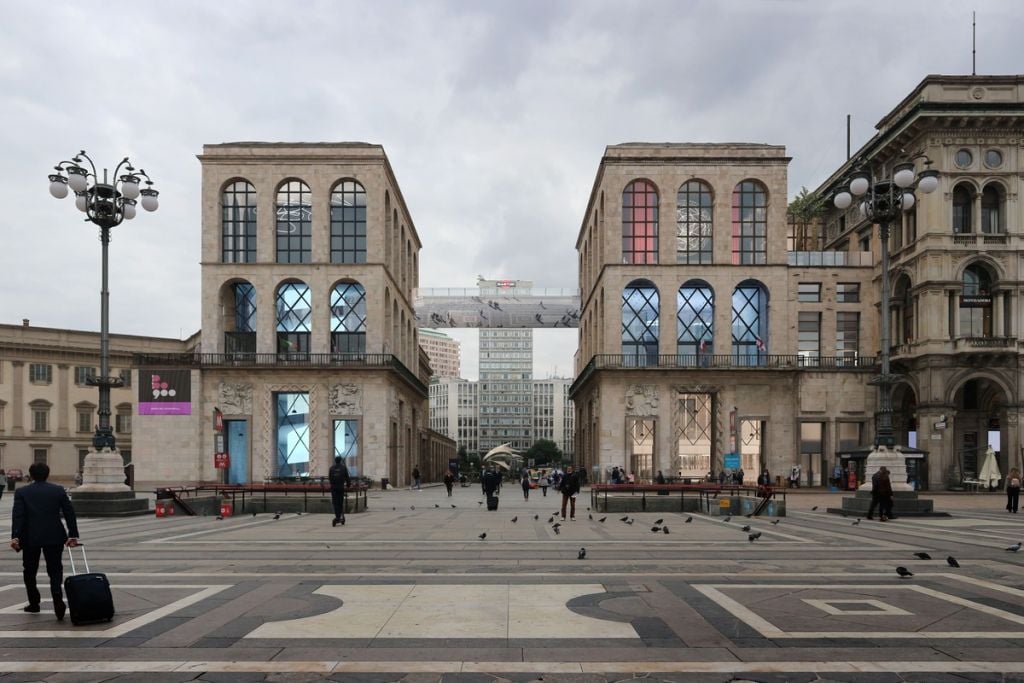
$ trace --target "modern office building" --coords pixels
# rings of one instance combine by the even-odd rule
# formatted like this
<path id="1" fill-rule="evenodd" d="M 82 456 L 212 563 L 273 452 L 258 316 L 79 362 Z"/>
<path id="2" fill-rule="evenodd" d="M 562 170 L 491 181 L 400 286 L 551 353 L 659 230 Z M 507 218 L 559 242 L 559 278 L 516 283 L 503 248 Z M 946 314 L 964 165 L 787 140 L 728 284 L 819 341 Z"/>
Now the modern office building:
<path id="1" fill-rule="evenodd" d="M 460 354 L 460 342 L 445 334 L 432 329 L 419 328 L 419 342 L 421 347 L 426 353 L 429 359 L 432 372 L 431 381 L 435 381 L 440 378 L 459 378 L 461 373 Z"/>
<path id="2" fill-rule="evenodd" d="M 532 444 L 533 391 L 532 387 L 533 365 L 533 329 L 481 329 L 479 340 L 479 446 L 481 451 L 486 452 L 499 445 L 509 443 L 513 449 L 526 451 Z"/>
<path id="3" fill-rule="evenodd" d="M 570 378 L 533 379 L 533 412 L 532 435 L 533 440 L 544 439 L 554 442 L 562 452 L 565 460 L 569 462 L 575 462 L 575 445 L 574 441 L 575 415 L 572 402 L 569 396 L 569 389 L 572 383 Z"/>
<path id="4" fill-rule="evenodd" d="M 578 238 L 582 308 L 574 397 L 577 414 L 577 449 L 597 478 L 617 464 L 645 479 L 658 469 L 688 479 L 742 466 L 751 479 L 762 467 L 779 476 L 799 464 L 806 482 L 821 483 L 846 454 L 872 442 L 879 391 L 868 383 L 878 372 L 881 251 L 876 230 L 855 212 L 827 209 L 821 221 L 795 228 L 787 219 L 787 158 L 783 147 L 754 144 L 627 144 L 608 147 L 600 163 Z M 940 192 L 922 196 L 893 235 L 891 269 L 895 367 L 907 380 L 896 388 L 897 441 L 928 451 L 911 458 L 911 478 L 935 488 L 976 471 L 978 450 L 993 442 L 1003 468 L 1020 465 L 1020 269 L 1022 217 L 1017 201 L 1021 170 L 1019 142 L 1024 102 L 1024 77 L 928 77 L 879 123 L 877 134 L 816 191 L 825 200 L 855 163 L 890 178 L 894 162 L 922 151 L 941 175 Z"/>
<path id="5" fill-rule="evenodd" d="M 467 453 L 480 454 L 479 433 L 479 423 L 478 382 L 459 378 L 444 377 L 430 381 L 429 427 L 434 431 L 447 436 L 455 441 L 458 449 L 465 448 Z"/>

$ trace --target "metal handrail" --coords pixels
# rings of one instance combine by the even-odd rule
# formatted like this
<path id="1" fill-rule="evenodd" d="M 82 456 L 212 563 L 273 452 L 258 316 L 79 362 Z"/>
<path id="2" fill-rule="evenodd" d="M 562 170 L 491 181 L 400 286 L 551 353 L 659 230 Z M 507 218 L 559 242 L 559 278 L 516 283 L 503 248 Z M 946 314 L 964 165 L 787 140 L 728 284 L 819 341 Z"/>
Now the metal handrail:
<path id="1" fill-rule="evenodd" d="M 748 495 L 752 497 L 774 499 L 780 494 L 783 504 L 786 499 L 786 491 L 772 487 L 733 485 L 722 485 L 707 483 L 700 484 L 593 484 L 590 488 L 592 508 L 596 508 L 600 493 L 604 494 L 605 507 L 607 511 L 607 500 L 609 492 L 618 493 L 629 493 L 631 497 L 639 493 L 641 497 L 641 509 L 646 511 L 646 494 L 651 493 L 667 492 L 670 496 L 674 491 L 680 493 L 680 512 L 685 511 L 685 499 L 687 493 L 696 494 L 700 500 L 699 507 L 706 511 L 710 511 L 710 501 L 722 494 L 729 495 Z M 758 510 L 753 514 L 759 514 Z"/>
<path id="2" fill-rule="evenodd" d="M 233 485 L 225 484 L 203 484 L 194 486 L 170 487 L 162 487 L 155 491 L 157 498 L 169 497 L 180 503 L 187 497 L 194 497 L 202 493 L 211 493 L 215 496 L 230 497 L 233 507 L 235 507 L 236 497 L 240 496 L 242 509 L 244 509 L 247 494 L 250 500 L 262 497 L 263 509 L 267 509 L 267 493 L 282 493 L 287 497 L 289 493 L 302 493 L 304 512 L 308 512 L 308 505 L 310 494 L 315 493 L 319 499 L 330 494 L 330 485 L 322 477 L 320 482 L 313 483 L 285 484 L 274 483 L 268 484 Z M 364 485 L 354 485 L 345 489 L 345 495 L 355 494 L 356 507 L 360 498 L 364 499 L 364 510 L 367 506 L 367 495 L 368 487 Z"/>

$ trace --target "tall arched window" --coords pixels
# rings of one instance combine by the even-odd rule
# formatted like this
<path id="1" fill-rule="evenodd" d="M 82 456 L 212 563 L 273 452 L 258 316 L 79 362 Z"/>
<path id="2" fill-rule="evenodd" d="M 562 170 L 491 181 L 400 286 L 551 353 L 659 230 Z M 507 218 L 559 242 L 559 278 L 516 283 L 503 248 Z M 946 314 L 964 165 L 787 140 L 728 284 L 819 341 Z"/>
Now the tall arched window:
<path id="1" fill-rule="evenodd" d="M 969 266 L 964 270 L 962 282 L 962 295 L 960 301 L 960 335 L 969 338 L 991 337 L 993 333 L 992 318 L 992 296 L 993 292 L 992 279 L 987 269 L 977 263 Z"/>
<path id="2" fill-rule="evenodd" d="M 245 281 L 231 283 L 231 319 L 225 326 L 225 353 L 256 353 L 256 292 L 253 285 Z"/>
<path id="3" fill-rule="evenodd" d="M 981 198 L 981 232 L 988 234 L 999 234 L 1004 233 L 1002 221 L 1002 195 L 1001 188 L 994 184 L 989 184 L 984 188 Z"/>
<path id="4" fill-rule="evenodd" d="M 257 210 L 255 188 L 246 180 L 237 180 L 226 186 L 222 194 L 222 263 L 252 263 L 256 261 L 256 216 Z"/>
<path id="5" fill-rule="evenodd" d="M 766 362 L 768 351 L 767 293 L 762 284 L 755 281 L 745 281 L 735 289 L 732 296 L 732 340 L 734 361 L 741 365 L 760 365 Z"/>
<path id="6" fill-rule="evenodd" d="M 278 353 L 308 353 L 310 348 L 311 316 L 311 302 L 309 286 L 302 282 L 289 282 L 279 285 L 276 296 L 277 330 Z"/>
<path id="7" fill-rule="evenodd" d="M 331 194 L 330 207 L 330 259 L 332 263 L 365 263 L 367 247 L 367 213 L 366 194 L 362 185 L 355 180 L 346 180 L 337 184 Z"/>
<path id="8" fill-rule="evenodd" d="M 714 298 L 713 290 L 705 282 L 696 280 L 685 283 L 678 291 L 677 300 L 677 352 L 680 364 L 689 365 L 704 361 L 714 353 L 713 340 Z"/>
<path id="9" fill-rule="evenodd" d="M 711 189 L 705 182 L 692 180 L 683 184 L 678 190 L 677 197 L 676 220 L 677 263 L 682 264 L 700 265 L 712 263 L 713 227 L 713 203 Z"/>
<path id="10" fill-rule="evenodd" d="M 622 298 L 622 352 L 625 364 L 640 366 L 657 365 L 658 359 L 659 313 L 659 297 L 657 288 L 648 280 L 635 280 L 624 288 Z"/>
<path id="11" fill-rule="evenodd" d="M 899 323 L 896 329 L 900 331 L 895 343 L 899 344 L 907 344 L 913 341 L 915 337 L 914 304 L 911 282 L 908 276 L 902 275 L 897 281 L 894 291 L 893 301 L 897 311 Z"/>
<path id="12" fill-rule="evenodd" d="M 276 213 L 276 263 L 311 263 L 311 197 L 309 188 L 303 181 L 293 180 L 283 183 L 277 192 Z"/>
<path id="13" fill-rule="evenodd" d="M 733 232 L 732 237 L 732 264 L 765 264 L 767 260 L 767 191 L 759 181 L 745 180 L 738 184 L 733 190 L 732 213 Z"/>
<path id="14" fill-rule="evenodd" d="M 965 234 L 973 232 L 972 207 L 973 197 L 973 193 L 969 185 L 959 184 L 953 190 L 952 204 L 953 214 L 953 234 Z"/>
<path id="15" fill-rule="evenodd" d="M 645 180 L 635 180 L 625 187 L 622 197 L 622 262 L 626 264 L 658 264 L 658 193 L 653 183 Z"/>
<path id="16" fill-rule="evenodd" d="M 332 291 L 331 298 L 332 331 L 331 344 L 331 353 L 366 353 L 366 307 L 365 290 L 362 285 L 352 282 L 337 284 Z"/>

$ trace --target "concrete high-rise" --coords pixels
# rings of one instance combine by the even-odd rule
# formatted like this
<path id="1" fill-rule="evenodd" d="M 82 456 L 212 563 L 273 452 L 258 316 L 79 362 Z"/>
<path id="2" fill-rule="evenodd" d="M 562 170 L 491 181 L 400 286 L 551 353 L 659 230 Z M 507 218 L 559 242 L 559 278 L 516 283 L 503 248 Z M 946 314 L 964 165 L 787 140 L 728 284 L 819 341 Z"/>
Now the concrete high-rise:
<path id="1" fill-rule="evenodd" d="M 460 342 L 447 335 L 435 330 L 423 328 L 419 330 L 419 341 L 422 348 L 427 354 L 430 360 L 430 365 L 433 372 L 432 381 L 443 377 L 452 378 L 457 378 L 461 375 L 460 362 Z"/>
<path id="2" fill-rule="evenodd" d="M 508 443 L 515 449 L 526 450 L 531 446 L 533 388 L 532 383 L 533 349 L 533 331 L 529 329 L 481 329 L 479 343 L 479 405 L 480 451 L 485 452 L 501 444 Z"/>

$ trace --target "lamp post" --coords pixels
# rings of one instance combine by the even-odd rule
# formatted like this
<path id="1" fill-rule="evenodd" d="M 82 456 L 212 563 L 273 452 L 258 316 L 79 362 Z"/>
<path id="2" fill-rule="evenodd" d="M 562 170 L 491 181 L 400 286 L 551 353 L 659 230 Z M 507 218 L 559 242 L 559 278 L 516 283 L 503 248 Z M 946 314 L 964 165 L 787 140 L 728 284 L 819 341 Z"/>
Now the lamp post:
<path id="1" fill-rule="evenodd" d="M 874 443 L 875 448 L 893 449 L 896 445 L 893 427 L 892 388 L 900 378 L 890 373 L 889 248 L 889 236 L 892 223 L 900 220 L 902 213 L 911 209 L 916 203 L 915 189 L 927 194 L 938 188 L 938 171 L 929 168 L 932 161 L 922 155 L 916 155 L 914 159 L 925 157 L 925 169 L 916 174 L 913 160 L 897 163 L 893 168 L 892 179 L 878 179 L 869 168 L 858 167 L 834 194 L 833 201 L 836 208 L 844 210 L 858 199 L 861 216 L 879 225 L 881 246 L 881 311 L 880 350 L 881 374 L 872 380 L 880 389 L 880 410 L 876 420 Z"/>
<path id="2" fill-rule="evenodd" d="M 101 289 L 100 367 L 99 376 L 87 379 L 87 384 L 99 387 L 98 423 L 92 442 L 94 452 L 116 451 L 116 442 L 110 422 L 110 388 L 123 386 L 123 379 L 109 376 L 109 328 L 108 249 L 112 228 L 136 217 L 136 204 L 141 203 L 143 209 L 152 212 L 158 208 L 158 191 L 152 188 L 153 183 L 144 170 L 134 168 L 126 156 L 116 167 L 111 177 L 105 168 L 101 180 L 92 159 L 83 150 L 69 160 L 62 161 L 55 166 L 56 173 L 49 175 L 51 195 L 59 200 L 68 197 L 69 189 L 75 194 L 75 207 L 85 214 L 85 220 L 98 226 L 102 248 Z M 139 187 L 144 178 L 145 187 Z M 118 175 L 124 169 L 124 175 Z"/>

